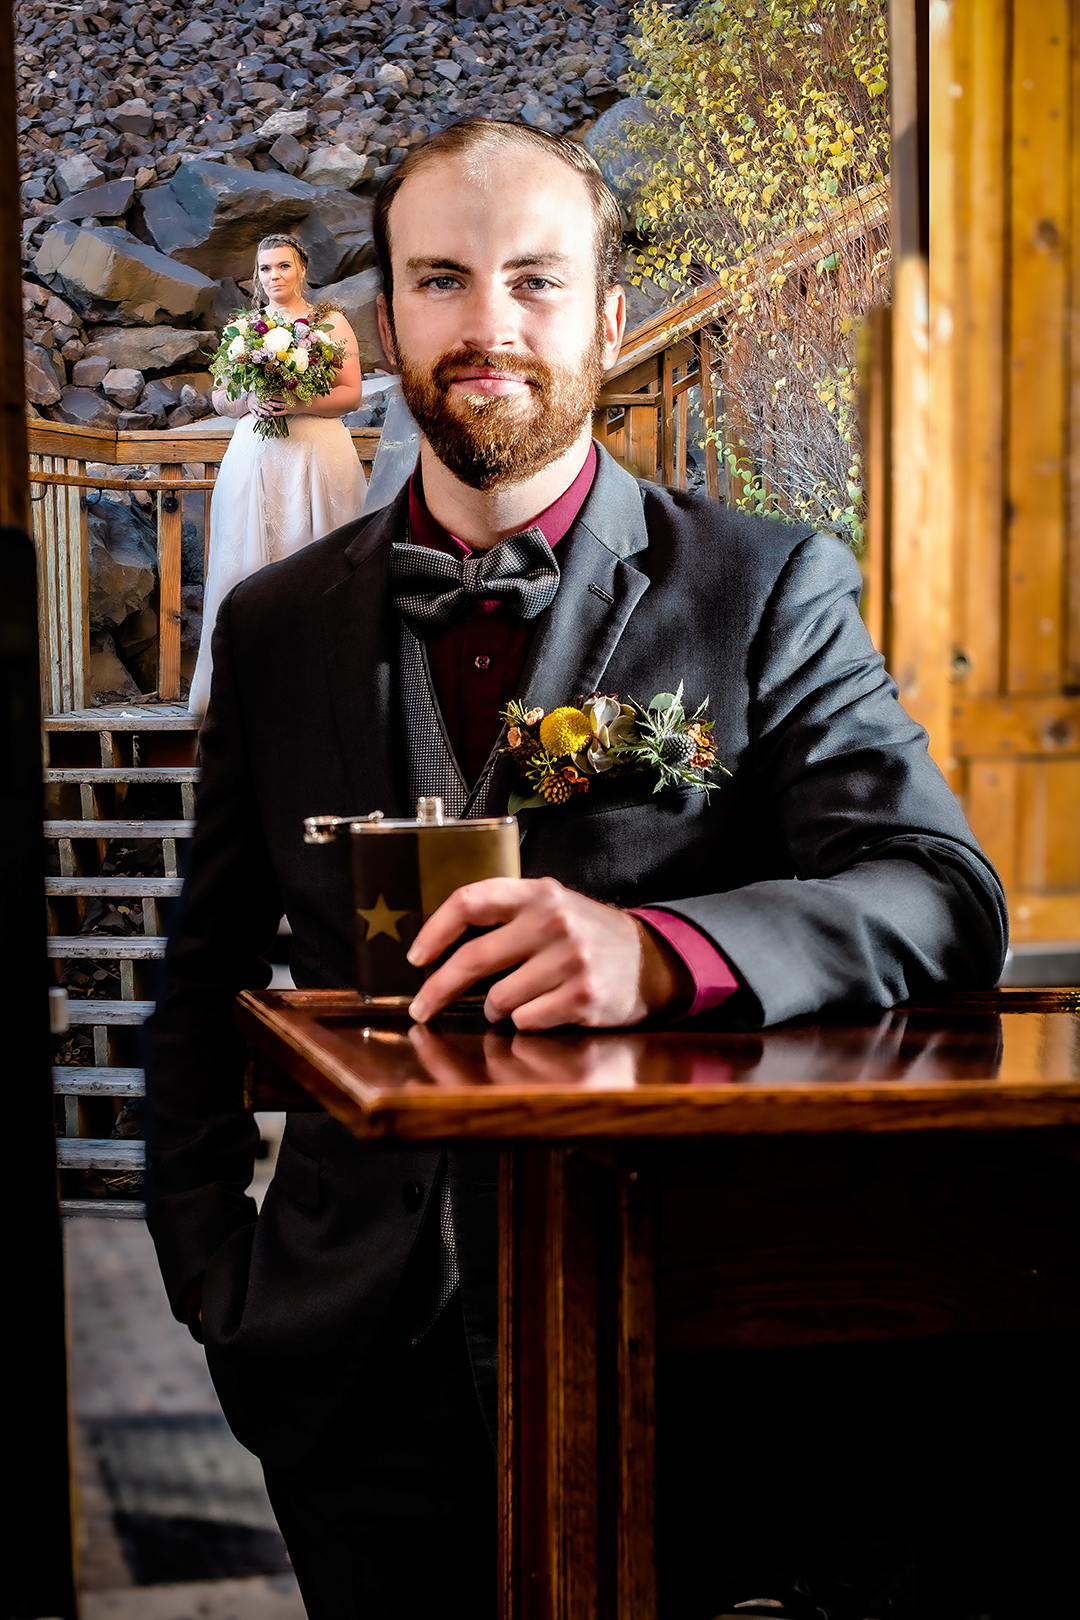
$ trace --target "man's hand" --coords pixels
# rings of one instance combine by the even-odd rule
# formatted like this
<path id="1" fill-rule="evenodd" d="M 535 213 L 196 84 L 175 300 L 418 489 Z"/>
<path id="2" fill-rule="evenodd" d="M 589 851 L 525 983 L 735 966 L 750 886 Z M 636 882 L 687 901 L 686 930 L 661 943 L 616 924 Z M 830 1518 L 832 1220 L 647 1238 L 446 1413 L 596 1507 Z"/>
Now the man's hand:
<path id="1" fill-rule="evenodd" d="M 477 981 L 512 968 L 487 994 L 483 1013 L 493 1023 L 509 1015 L 518 1029 L 538 1030 L 571 1023 L 596 1028 L 629 1026 L 694 995 L 690 976 L 678 955 L 633 916 L 569 890 L 553 879 L 516 879 L 492 878 L 459 888 L 425 923 L 408 954 L 413 965 L 425 965 L 438 959 L 468 927 L 488 927 L 494 931 L 461 946 L 426 982 L 409 1009 L 418 1024 L 428 1020 Z"/>

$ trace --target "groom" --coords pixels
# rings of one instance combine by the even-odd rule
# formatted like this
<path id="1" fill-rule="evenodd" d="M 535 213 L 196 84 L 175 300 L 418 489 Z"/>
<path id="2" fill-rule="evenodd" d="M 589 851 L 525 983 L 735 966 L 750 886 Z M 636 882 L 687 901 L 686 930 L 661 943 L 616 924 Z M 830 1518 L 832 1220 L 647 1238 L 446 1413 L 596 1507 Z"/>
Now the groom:
<path id="1" fill-rule="evenodd" d="M 324 812 L 413 815 L 417 795 L 441 793 L 451 814 L 502 813 L 514 783 L 499 745 L 499 712 L 512 697 L 551 710 L 596 690 L 639 698 L 683 683 L 691 706 L 708 696 L 719 756 L 731 773 L 713 794 L 627 777 L 523 818 L 522 879 L 478 882 L 450 898 L 414 941 L 413 962 L 430 964 L 476 924 L 490 930 L 453 951 L 417 994 L 412 1013 L 423 1021 L 476 980 L 499 974 L 485 1011 L 530 1032 L 568 1023 L 604 1027 L 687 1017 L 765 1025 L 840 1002 L 881 1006 L 936 987 L 992 985 L 1004 955 L 1004 896 L 870 644 L 858 616 L 859 570 L 839 542 L 635 481 L 590 440 L 591 404 L 623 336 L 618 207 L 580 147 L 522 127 L 470 119 L 417 147 L 384 188 L 376 209 L 383 339 L 424 437 L 415 475 L 396 502 L 242 583 L 218 616 L 191 872 L 152 1036 L 156 1198 L 151 1223 L 173 1309 L 202 1337 L 224 1409 L 238 1437 L 259 1455 L 311 1618 L 494 1612 L 494 1156 L 359 1144 L 326 1115 L 292 1115 L 261 1215 L 247 1196 L 257 1130 L 242 1104 L 243 1048 L 231 1025 L 234 994 L 268 980 L 264 955 L 287 914 L 299 986 L 349 985 L 354 975 L 346 852 L 303 845 L 303 817 Z M 501 597 L 465 561 L 516 537 L 489 565 L 519 576 Z"/>

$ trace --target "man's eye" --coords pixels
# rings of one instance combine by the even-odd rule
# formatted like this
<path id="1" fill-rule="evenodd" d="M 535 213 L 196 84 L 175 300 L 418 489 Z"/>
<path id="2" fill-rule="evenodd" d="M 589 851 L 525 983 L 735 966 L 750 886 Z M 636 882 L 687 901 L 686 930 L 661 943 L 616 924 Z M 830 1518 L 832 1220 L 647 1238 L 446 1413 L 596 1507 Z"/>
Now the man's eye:
<path id="1" fill-rule="evenodd" d="M 540 276 L 527 278 L 524 284 L 526 290 L 533 291 L 544 291 L 552 285 L 548 278 Z"/>
<path id="2" fill-rule="evenodd" d="M 439 290 L 449 290 L 457 285 L 457 279 L 451 275 L 448 274 L 431 277 L 422 284 L 426 287 L 433 287 Z"/>

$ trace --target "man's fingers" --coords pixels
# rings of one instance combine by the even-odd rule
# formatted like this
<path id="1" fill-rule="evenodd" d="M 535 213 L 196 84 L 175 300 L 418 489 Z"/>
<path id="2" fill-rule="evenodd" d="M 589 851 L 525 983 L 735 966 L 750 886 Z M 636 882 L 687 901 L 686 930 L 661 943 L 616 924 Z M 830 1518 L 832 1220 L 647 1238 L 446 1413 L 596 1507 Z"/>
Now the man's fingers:
<path id="1" fill-rule="evenodd" d="M 423 966 L 437 959 L 469 926 L 490 927 L 510 921 L 528 904 L 537 885 L 535 881 L 507 878 L 489 878 L 459 888 L 427 920 L 417 935 L 407 955 L 412 965 Z"/>

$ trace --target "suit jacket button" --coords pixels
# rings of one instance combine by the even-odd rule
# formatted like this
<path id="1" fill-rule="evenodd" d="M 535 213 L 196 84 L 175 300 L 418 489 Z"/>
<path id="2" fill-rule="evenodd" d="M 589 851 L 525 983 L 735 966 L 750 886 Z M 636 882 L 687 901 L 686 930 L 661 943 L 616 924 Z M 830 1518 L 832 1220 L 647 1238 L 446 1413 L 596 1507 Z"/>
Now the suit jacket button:
<path id="1" fill-rule="evenodd" d="M 414 1179 L 405 1183 L 402 1190 L 402 1199 L 407 1210 L 414 1211 L 418 1210 L 422 1205 L 424 1193 L 422 1184 Z"/>

